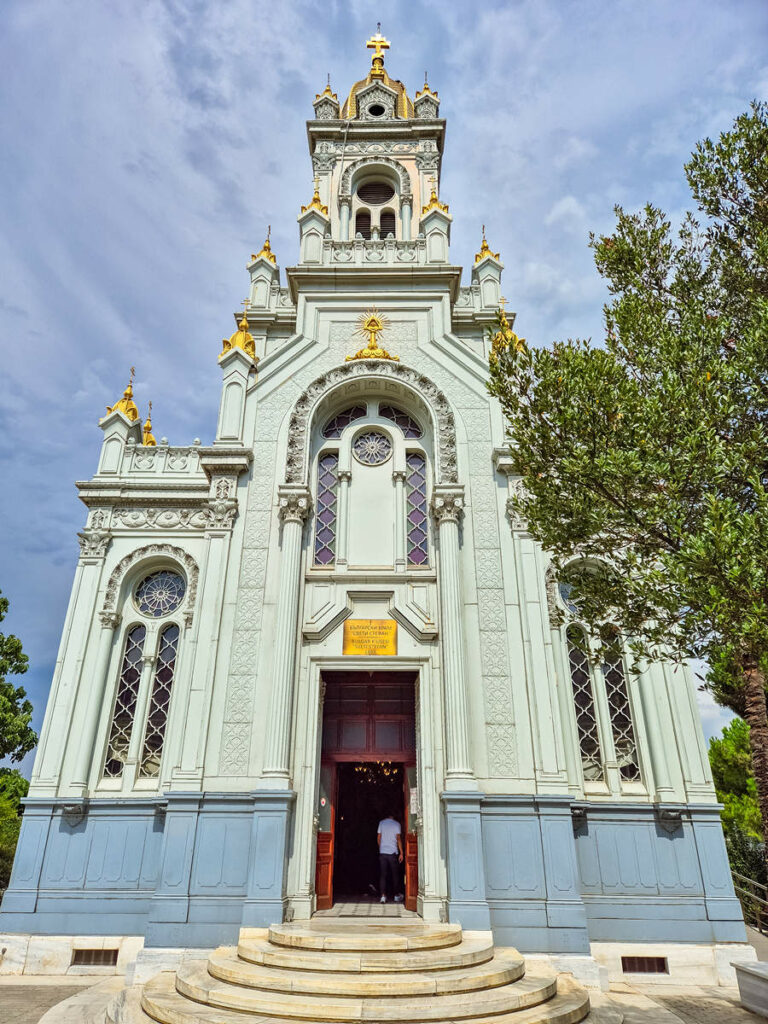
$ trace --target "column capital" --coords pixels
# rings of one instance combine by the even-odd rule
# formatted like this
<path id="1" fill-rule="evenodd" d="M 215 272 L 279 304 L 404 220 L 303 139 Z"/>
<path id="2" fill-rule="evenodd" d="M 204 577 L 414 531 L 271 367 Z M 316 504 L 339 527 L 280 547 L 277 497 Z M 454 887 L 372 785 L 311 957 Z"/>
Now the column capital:
<path id="1" fill-rule="evenodd" d="M 302 485 L 283 484 L 278 487 L 279 516 L 283 522 L 296 522 L 303 524 L 311 512 L 312 505 L 311 494 L 308 488 Z"/>
<path id="2" fill-rule="evenodd" d="M 118 612 L 100 612 L 99 617 L 102 627 L 106 630 L 115 630 L 120 625 L 122 617 Z"/>
<path id="3" fill-rule="evenodd" d="M 436 485 L 433 491 L 430 507 L 433 516 L 439 527 L 445 522 L 459 522 L 463 514 L 464 502 L 464 485 Z"/>
<path id="4" fill-rule="evenodd" d="M 77 533 L 80 547 L 80 557 L 84 559 L 95 560 L 99 560 L 103 559 L 111 540 L 111 532 L 108 530 L 86 528 L 81 532 Z"/>

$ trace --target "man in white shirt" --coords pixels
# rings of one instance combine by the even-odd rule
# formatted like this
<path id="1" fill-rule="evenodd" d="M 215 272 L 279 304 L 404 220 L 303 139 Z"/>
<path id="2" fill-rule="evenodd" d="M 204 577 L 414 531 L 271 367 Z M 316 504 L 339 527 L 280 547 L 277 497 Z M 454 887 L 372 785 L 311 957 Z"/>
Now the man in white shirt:
<path id="1" fill-rule="evenodd" d="M 387 903 L 387 881 L 388 875 L 391 883 L 391 889 L 395 902 L 399 902 L 403 899 L 400 893 L 400 870 L 399 866 L 403 861 L 403 854 L 401 828 L 394 815 L 390 814 L 379 822 L 377 839 L 379 852 L 380 880 L 380 903 Z"/>

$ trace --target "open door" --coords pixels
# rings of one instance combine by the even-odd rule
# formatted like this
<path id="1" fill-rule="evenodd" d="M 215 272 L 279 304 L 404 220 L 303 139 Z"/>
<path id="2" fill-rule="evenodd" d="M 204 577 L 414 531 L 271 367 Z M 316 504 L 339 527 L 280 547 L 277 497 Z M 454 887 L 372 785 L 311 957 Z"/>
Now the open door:
<path id="1" fill-rule="evenodd" d="M 335 764 L 322 764 L 320 771 L 320 782 L 317 813 L 318 824 L 315 889 L 316 893 L 316 910 L 330 909 L 333 905 L 334 826 L 335 816 L 335 794 L 336 768 Z"/>
<path id="2" fill-rule="evenodd" d="M 404 816 L 405 828 L 404 857 L 405 889 L 405 897 L 404 904 L 406 909 L 415 912 L 417 908 L 418 878 L 418 841 L 415 821 L 418 807 L 418 792 L 416 784 L 417 775 L 415 766 L 407 766 L 405 772 L 404 786 L 405 792 L 405 812 Z"/>

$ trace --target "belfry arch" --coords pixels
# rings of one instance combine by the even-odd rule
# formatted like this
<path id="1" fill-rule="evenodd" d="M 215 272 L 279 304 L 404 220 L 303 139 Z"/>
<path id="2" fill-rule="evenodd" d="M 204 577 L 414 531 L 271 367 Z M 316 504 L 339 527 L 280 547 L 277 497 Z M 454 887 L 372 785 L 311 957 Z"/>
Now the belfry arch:
<path id="1" fill-rule="evenodd" d="M 339 366 L 318 377 L 305 390 L 296 403 L 290 419 L 286 471 L 286 484 L 307 484 L 309 476 L 310 442 L 312 422 L 323 401 L 346 384 L 368 381 L 397 382 L 410 394 L 418 405 L 426 407 L 431 418 L 435 441 L 435 483 L 440 484 L 456 484 L 458 477 L 455 420 L 447 397 L 430 378 L 403 364 L 381 360 L 361 360 Z"/>

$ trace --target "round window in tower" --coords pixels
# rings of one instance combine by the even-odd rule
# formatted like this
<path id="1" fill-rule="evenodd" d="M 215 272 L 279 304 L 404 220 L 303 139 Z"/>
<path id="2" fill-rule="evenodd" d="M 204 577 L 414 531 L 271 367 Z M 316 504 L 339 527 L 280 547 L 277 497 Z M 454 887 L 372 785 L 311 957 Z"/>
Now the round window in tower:
<path id="1" fill-rule="evenodd" d="M 366 181 L 358 186 L 357 191 L 358 198 L 363 202 L 370 205 L 380 205 L 391 200 L 395 193 L 394 189 L 390 183 L 385 181 Z"/>
<path id="2" fill-rule="evenodd" d="M 388 460 L 392 452 L 392 443 L 388 436 L 377 431 L 368 431 L 357 436 L 352 446 L 353 453 L 356 459 L 364 465 L 375 466 L 382 464 Z"/>
<path id="3" fill-rule="evenodd" d="M 370 105 L 367 109 L 369 114 L 375 117 L 379 117 L 385 114 L 385 107 L 379 103 Z"/>
<path id="4" fill-rule="evenodd" d="M 180 574 L 167 570 L 159 570 L 147 576 L 139 583 L 135 593 L 135 604 L 139 611 L 148 616 L 157 618 L 170 614 L 178 609 L 184 598 L 186 590 L 186 584 L 184 579 Z"/>

